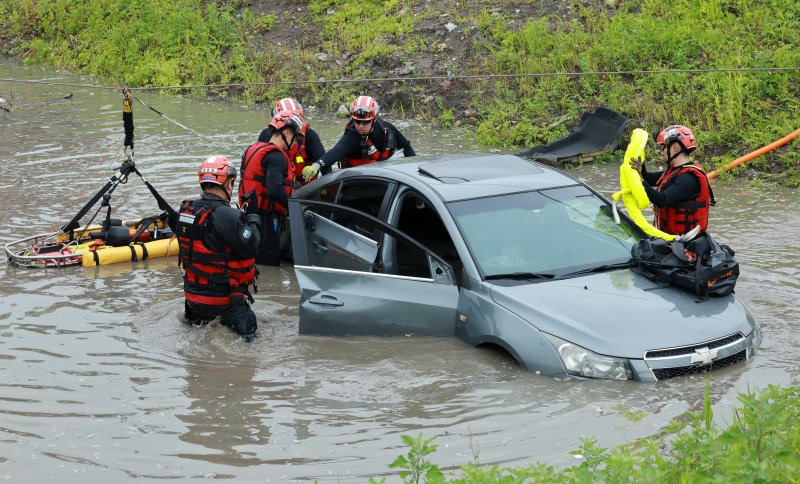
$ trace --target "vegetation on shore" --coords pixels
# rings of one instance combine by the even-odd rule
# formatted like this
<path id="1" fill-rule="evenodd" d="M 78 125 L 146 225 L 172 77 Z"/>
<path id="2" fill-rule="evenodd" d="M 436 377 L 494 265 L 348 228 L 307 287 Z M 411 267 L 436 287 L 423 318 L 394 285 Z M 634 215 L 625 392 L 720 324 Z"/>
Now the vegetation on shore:
<path id="1" fill-rule="evenodd" d="M 432 438 L 401 436 L 409 451 L 390 464 L 406 483 L 521 483 L 526 482 L 549 483 L 634 482 L 669 483 L 716 482 L 798 482 L 800 478 L 800 387 L 783 388 L 775 386 L 739 395 L 740 406 L 734 410 L 732 422 L 726 429 L 713 423 L 707 380 L 705 409 L 701 412 L 690 413 L 685 420 L 673 420 L 660 436 L 645 439 L 612 449 L 598 447 L 596 439 L 584 439 L 580 449 L 571 453 L 584 459 L 580 465 L 560 469 L 544 464 L 535 464 L 525 467 L 482 466 L 479 462 L 479 452 L 473 446 L 473 462 L 461 466 L 448 477 L 431 459 L 437 448 Z"/>
<path id="2" fill-rule="evenodd" d="M 800 71 L 673 72 L 682 70 L 800 67 L 800 3 L 781 0 L 672 0 L 568 0 L 564 2 L 470 2 L 407 0 L 295 0 L 276 2 L 253 0 L 0 0 L 0 36 L 6 53 L 137 87 L 218 84 L 255 84 L 245 88 L 231 86 L 208 90 L 216 96 L 241 96 L 252 101 L 269 101 L 284 95 L 298 96 L 305 102 L 330 109 L 365 91 L 374 94 L 384 106 L 401 113 L 436 120 L 443 125 L 471 124 L 470 130 L 482 144 L 520 148 L 548 142 L 566 134 L 584 111 L 603 105 L 631 117 L 631 125 L 651 131 L 675 122 L 689 125 L 700 138 L 699 157 L 711 169 L 779 138 L 800 127 Z M 800 150 L 796 141 L 748 164 L 783 183 L 800 187 Z M 416 81 L 325 82 L 321 80 L 404 77 Z M 527 77 L 428 79 L 446 75 L 469 76 L 487 74 L 522 75 Z M 640 71 L 634 74 L 596 74 L 598 72 Z"/>

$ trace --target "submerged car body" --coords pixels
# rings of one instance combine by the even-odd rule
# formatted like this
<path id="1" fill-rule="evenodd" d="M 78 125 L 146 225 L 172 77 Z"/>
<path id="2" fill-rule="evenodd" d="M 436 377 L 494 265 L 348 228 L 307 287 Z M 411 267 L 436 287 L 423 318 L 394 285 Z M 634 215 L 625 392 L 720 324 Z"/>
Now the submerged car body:
<path id="1" fill-rule="evenodd" d="M 556 169 L 509 155 L 469 155 L 431 158 L 420 157 L 382 162 L 332 173 L 296 191 L 290 202 L 290 221 L 295 269 L 301 290 L 300 333 L 340 335 L 454 335 L 473 345 L 493 344 L 503 348 L 527 369 L 547 375 L 651 381 L 733 364 L 751 357 L 760 340 L 758 326 L 745 307 L 734 295 L 697 302 L 695 295 L 679 288 L 657 284 L 632 268 L 631 247 L 645 235 L 624 215 L 619 225 L 614 222 L 610 202 L 580 181 Z"/>

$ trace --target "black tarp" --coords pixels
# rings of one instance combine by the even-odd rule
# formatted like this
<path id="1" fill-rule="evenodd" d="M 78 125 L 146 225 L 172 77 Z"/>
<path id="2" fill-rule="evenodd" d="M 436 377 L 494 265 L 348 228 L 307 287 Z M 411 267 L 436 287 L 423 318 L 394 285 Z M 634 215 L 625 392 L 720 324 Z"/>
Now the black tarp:
<path id="1" fill-rule="evenodd" d="M 612 110 L 602 107 L 597 107 L 594 112 L 584 112 L 579 123 L 569 135 L 550 143 L 537 146 L 517 155 L 554 164 L 559 164 L 566 161 L 595 156 L 614 149 L 618 144 L 621 136 L 629 124 L 629 119 L 623 115 Z"/>

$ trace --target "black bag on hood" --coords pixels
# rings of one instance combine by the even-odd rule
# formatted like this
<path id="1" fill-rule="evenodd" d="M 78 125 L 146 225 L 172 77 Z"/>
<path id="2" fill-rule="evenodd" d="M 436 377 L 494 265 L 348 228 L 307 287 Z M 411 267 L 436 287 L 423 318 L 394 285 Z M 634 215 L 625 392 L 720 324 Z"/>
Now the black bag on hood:
<path id="1" fill-rule="evenodd" d="M 643 239 L 632 248 L 632 257 L 646 276 L 658 282 L 674 284 L 689 290 L 702 298 L 727 296 L 733 292 L 739 273 L 739 264 L 734 258 L 734 251 L 726 245 L 719 244 L 708 234 L 704 233 L 687 243 L 674 242 L 670 243 L 658 238 Z"/>

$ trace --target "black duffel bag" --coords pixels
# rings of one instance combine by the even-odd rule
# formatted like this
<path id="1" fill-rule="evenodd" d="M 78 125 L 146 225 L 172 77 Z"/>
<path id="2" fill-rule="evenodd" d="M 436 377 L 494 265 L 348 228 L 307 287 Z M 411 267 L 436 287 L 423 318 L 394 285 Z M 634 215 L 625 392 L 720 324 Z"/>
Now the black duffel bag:
<path id="1" fill-rule="evenodd" d="M 709 234 L 705 233 L 686 243 L 676 242 L 669 243 L 659 238 L 644 239 L 632 248 L 632 256 L 645 275 L 657 282 L 674 284 L 689 290 L 702 298 L 727 296 L 732 293 L 739 274 L 739 266 L 734 257 L 734 251 L 726 245 L 718 244 Z"/>

